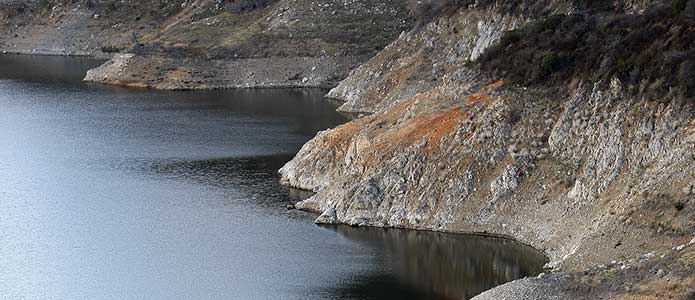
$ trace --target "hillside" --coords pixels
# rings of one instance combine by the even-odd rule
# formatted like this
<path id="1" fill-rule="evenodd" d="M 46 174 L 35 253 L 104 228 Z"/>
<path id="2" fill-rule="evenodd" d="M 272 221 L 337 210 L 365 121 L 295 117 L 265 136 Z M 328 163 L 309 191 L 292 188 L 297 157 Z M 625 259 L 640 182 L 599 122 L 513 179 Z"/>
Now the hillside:
<path id="1" fill-rule="evenodd" d="M 87 80 L 104 83 L 162 89 L 199 89 L 245 87 L 279 87 L 286 86 L 331 87 L 346 76 L 349 71 L 366 61 L 412 25 L 404 0 L 372 1 L 326 1 L 298 0 L 276 1 L 226 1 L 198 0 L 118 1 L 114 0 L 64 1 L 53 0 L 27 1 L 3 0 L 0 18 L 0 50 L 15 53 L 78 55 L 115 58 L 87 75 Z"/>
<path id="2" fill-rule="evenodd" d="M 692 60 L 693 56 L 693 1 L 653 2 L 580 3 L 571 1 L 481 2 L 449 1 L 453 4 L 430 21 L 403 35 L 327 94 L 344 102 L 339 110 L 360 114 L 364 117 L 322 133 L 305 145 L 296 158 L 280 170 L 285 184 L 315 191 L 317 195 L 296 205 L 300 208 L 321 214 L 317 222 L 458 232 L 475 232 L 513 237 L 546 252 L 552 261 L 546 266 L 558 273 L 539 279 L 522 280 L 480 295 L 481 299 L 691 299 L 694 265 L 692 241 L 695 230 L 694 182 L 695 136 Z"/>
<path id="3" fill-rule="evenodd" d="M 351 122 L 320 133 L 280 170 L 283 184 L 316 193 L 295 207 L 319 214 L 318 223 L 403 228 L 511 237 L 548 254 L 547 275 L 515 281 L 481 294 L 476 299 L 695 299 L 695 26 L 695 0 L 656 1 L 506 0 L 407 0 L 148 1 L 30 1 L 0 0 L 0 49 L 7 52 L 97 56 L 111 59 L 86 75 L 88 81 L 134 87 L 164 89 L 205 89 L 247 87 L 333 87 L 327 96 L 343 103 L 338 110 L 359 116 Z"/>

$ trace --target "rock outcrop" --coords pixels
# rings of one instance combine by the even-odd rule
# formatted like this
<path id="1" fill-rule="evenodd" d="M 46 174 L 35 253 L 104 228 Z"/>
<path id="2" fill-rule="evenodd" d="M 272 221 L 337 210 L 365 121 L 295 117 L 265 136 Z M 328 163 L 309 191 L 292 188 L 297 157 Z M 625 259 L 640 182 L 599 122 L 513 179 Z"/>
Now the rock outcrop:
<path id="1" fill-rule="evenodd" d="M 695 167 L 695 79 L 693 69 L 695 34 L 695 0 L 572 1 L 568 0 L 513 1 L 440 0 L 442 11 L 426 13 L 427 20 L 411 20 L 404 0 L 293 0 L 263 1 L 263 5 L 227 7 L 224 1 L 200 0 L 116 1 L 32 1 L 0 0 L 0 50 L 8 52 L 114 57 L 104 65 L 89 72 L 86 80 L 127 86 L 163 89 L 199 89 L 245 87 L 335 87 L 327 96 L 344 102 L 339 109 L 362 117 L 316 136 L 280 172 L 285 184 L 317 193 L 295 207 L 320 214 L 316 222 L 457 232 L 472 232 L 511 237 L 546 252 L 552 274 L 513 282 L 479 295 L 478 299 L 694 299 Z"/>
<path id="2" fill-rule="evenodd" d="M 669 253 L 670 249 L 691 239 L 695 230 L 695 202 L 692 193 L 695 170 L 695 105 L 691 98 L 675 92 L 657 96 L 639 93 L 617 73 L 595 81 L 577 76 L 568 81 L 550 80 L 544 85 L 527 86 L 516 84 L 503 75 L 480 71 L 479 58 L 511 29 L 536 25 L 549 14 L 571 15 L 579 11 L 574 4 L 554 1 L 540 14 L 506 9 L 497 5 L 469 5 L 404 35 L 334 88 L 328 96 L 345 101 L 341 110 L 365 115 L 349 123 L 320 133 L 280 170 L 284 184 L 317 192 L 313 197 L 299 203 L 295 207 L 322 214 L 317 222 L 343 223 L 358 226 L 400 227 L 453 232 L 475 232 L 512 237 L 544 251 L 550 258 L 549 268 L 569 272 L 511 283 L 482 295 L 479 299 L 554 299 L 583 298 L 581 291 L 591 290 L 587 297 L 627 299 L 640 293 L 651 297 L 664 291 L 647 287 L 660 280 L 650 274 L 653 264 L 674 275 L 669 280 L 692 281 L 693 272 L 682 266 L 694 263 L 689 251 Z M 629 261 L 651 252 L 665 255 L 649 262 L 637 262 L 630 268 L 596 271 L 592 279 L 603 283 L 594 286 L 586 282 L 585 270 L 614 261 Z M 614 10 L 640 17 L 647 3 L 625 2 Z M 670 295 L 687 296 L 688 286 L 677 286 Z M 631 289 L 623 287 L 633 278 Z M 625 277 L 610 278 L 617 273 Z"/>

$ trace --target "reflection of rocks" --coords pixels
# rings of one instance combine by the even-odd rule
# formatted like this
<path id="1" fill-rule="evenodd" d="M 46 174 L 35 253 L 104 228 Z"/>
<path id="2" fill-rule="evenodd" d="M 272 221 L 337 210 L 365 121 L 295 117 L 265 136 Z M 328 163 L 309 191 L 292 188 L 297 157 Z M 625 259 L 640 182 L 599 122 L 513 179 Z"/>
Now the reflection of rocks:
<path id="1" fill-rule="evenodd" d="M 294 203 L 305 200 L 309 198 L 313 195 L 313 192 L 308 191 L 299 189 L 292 188 L 288 188 L 288 195 L 291 201 L 295 202 Z M 292 209 L 296 208 L 294 204 L 291 204 Z"/>
<path id="2" fill-rule="evenodd" d="M 524 16 L 486 6 L 478 0 L 479 5 L 470 9 L 463 8 L 418 30 L 406 33 L 369 62 L 358 69 L 328 95 L 345 101 L 342 110 L 373 113 L 331 130 L 321 132 L 301 149 L 297 156 L 281 169 L 283 184 L 315 191 L 316 195 L 305 201 L 317 213 L 334 208 L 341 223 L 354 224 L 356 219 L 371 226 L 466 232 L 483 232 L 509 236 L 545 251 L 553 262 L 550 266 L 569 271 L 579 270 L 620 257 L 634 257 L 650 251 L 663 251 L 695 230 L 691 183 L 695 173 L 692 162 L 695 131 L 692 102 L 669 96 L 657 102 L 633 95 L 633 87 L 617 78 L 608 78 L 600 83 L 580 80 L 559 89 L 521 88 L 501 78 L 485 78 L 470 60 L 488 46 L 493 32 L 500 33 L 528 22 Z M 368 181 L 379 188 L 380 194 L 374 205 L 362 205 L 363 194 L 352 189 Z M 445 68 L 444 76 L 430 76 L 434 65 Z M 554 13 L 566 12 L 571 6 L 560 5 L 553 8 Z"/>
<path id="3" fill-rule="evenodd" d="M 386 255 L 390 261 L 393 274 L 406 285 L 414 288 L 432 296 L 442 297 L 446 299 L 468 299 L 494 286 L 527 276 L 534 276 L 540 272 L 545 259 L 540 253 L 531 248 L 510 240 L 498 238 L 393 229 L 356 228 L 345 226 L 337 226 L 332 228 L 342 235 L 350 239 L 368 243 L 384 249 Z"/>

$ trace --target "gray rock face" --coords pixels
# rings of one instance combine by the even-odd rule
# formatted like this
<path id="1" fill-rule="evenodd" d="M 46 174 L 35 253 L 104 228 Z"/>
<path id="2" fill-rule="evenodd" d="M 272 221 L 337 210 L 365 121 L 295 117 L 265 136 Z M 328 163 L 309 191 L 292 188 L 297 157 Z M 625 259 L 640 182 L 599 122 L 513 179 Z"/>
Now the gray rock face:
<path id="1" fill-rule="evenodd" d="M 490 192 L 491 192 L 493 201 L 501 198 L 510 194 L 518 187 L 519 183 L 519 174 L 520 170 L 516 167 L 510 164 L 503 173 L 498 177 L 492 180 L 490 184 Z"/>
<path id="2" fill-rule="evenodd" d="M 315 191 L 315 196 L 298 204 L 302 208 L 320 213 L 334 210 L 338 222 L 356 225 L 412 228 L 461 232 L 482 232 L 510 236 L 546 252 L 551 260 L 547 267 L 569 270 L 579 269 L 620 256 L 629 256 L 659 250 L 675 239 L 694 230 L 693 210 L 679 201 L 695 176 L 692 137 L 695 132 L 692 103 L 675 99 L 659 102 L 632 96 L 618 80 L 592 84 L 580 82 L 570 89 L 532 89 L 510 86 L 501 81 L 485 82 L 464 62 L 470 60 L 477 45 L 483 49 L 495 35 L 489 32 L 516 27 L 524 19 L 499 15 L 493 10 L 465 10 L 447 19 L 430 24 L 424 30 L 405 34 L 371 61 L 356 71 L 330 94 L 345 99 L 350 111 L 369 111 L 373 114 L 321 133 L 303 147 L 297 156 L 280 170 L 284 184 Z M 431 73 L 427 70 L 409 73 L 407 66 L 420 63 L 446 70 L 435 81 L 419 80 L 412 86 L 413 78 Z M 423 63 L 424 53 L 434 53 Z"/>
<path id="3" fill-rule="evenodd" d="M 316 220 L 317 225 L 318 224 L 334 224 L 338 223 L 336 213 L 334 209 L 328 209 L 322 213 Z"/>
<path id="4" fill-rule="evenodd" d="M 477 296 L 472 298 L 472 300 L 499 300 L 503 299 L 508 300 L 561 300 L 574 298 L 563 293 L 561 287 L 563 284 L 563 280 L 560 276 L 552 275 L 542 279 L 532 278 L 514 281 L 485 292 Z"/>
<path id="5" fill-rule="evenodd" d="M 462 64 L 468 61 L 477 59 L 484 50 L 498 40 L 503 32 L 516 27 L 524 22 L 525 18 L 498 13 L 491 9 L 483 10 L 463 10 L 454 17 L 441 19 L 428 25 L 423 31 L 405 33 L 371 60 L 352 72 L 349 77 L 329 92 L 327 97 L 338 99 L 345 102 L 338 110 L 352 113 L 375 112 L 401 102 L 421 92 L 427 91 L 442 83 L 447 77 L 452 75 L 451 65 Z"/>

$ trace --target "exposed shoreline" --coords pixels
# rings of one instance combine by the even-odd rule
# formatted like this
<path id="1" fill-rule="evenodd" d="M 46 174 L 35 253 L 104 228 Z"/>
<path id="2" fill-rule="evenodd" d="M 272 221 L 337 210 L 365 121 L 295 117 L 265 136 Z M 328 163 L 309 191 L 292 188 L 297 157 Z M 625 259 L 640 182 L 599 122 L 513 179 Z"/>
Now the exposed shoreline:
<path id="1" fill-rule="evenodd" d="M 355 61 L 365 60 L 365 57 L 318 57 L 259 58 L 206 60 L 194 59 L 175 59 L 163 57 L 146 57 L 133 54 L 118 54 L 99 68 L 90 70 L 85 77 L 85 81 L 115 85 L 166 90 L 201 90 L 243 88 L 285 88 L 294 87 L 331 88 L 337 85 L 337 79 L 347 76 L 346 70 L 349 70 Z"/>
<path id="2" fill-rule="evenodd" d="M 515 84 L 503 75 L 483 72 L 476 61 L 508 33 L 529 25 L 529 32 L 548 24 L 535 22 L 534 18 L 542 19 L 548 13 L 482 5 L 464 7 L 438 16 L 424 27 L 404 32 L 376 55 L 343 53 L 314 40 L 322 51 L 336 51 L 331 55 L 303 55 L 302 44 L 290 38 L 264 40 L 274 52 L 270 57 L 209 59 L 219 49 L 204 49 L 205 59 L 186 43 L 161 42 L 171 31 L 150 41 L 159 54 L 117 54 L 102 66 L 87 73 L 86 81 L 130 87 L 170 90 L 249 88 L 333 88 L 325 97 L 342 103 L 339 111 L 359 116 L 346 124 L 319 133 L 280 171 L 284 185 L 315 192 L 314 196 L 297 204 L 296 208 L 319 214 L 318 223 L 397 228 L 504 237 L 528 245 L 548 256 L 551 275 L 515 281 L 484 293 L 474 299 L 635 299 L 684 298 L 695 295 L 688 284 L 695 284 L 695 229 L 693 147 L 695 143 L 694 103 L 675 93 L 656 97 L 632 92 L 636 88 L 616 75 L 592 81 L 572 73 L 568 82 L 531 86 Z M 650 3 L 626 1 L 614 12 L 603 12 L 610 21 L 617 14 L 626 19 L 642 17 Z M 303 24 L 282 17 L 281 8 L 262 15 L 274 30 L 283 26 L 297 26 L 295 33 L 306 29 Z M 558 16 L 576 16 L 575 2 L 557 0 L 546 9 Z M 224 51 L 261 51 L 244 39 L 242 45 Z M 546 50 L 545 63 L 555 62 L 552 50 Z M 201 30 L 197 21 L 180 31 Z M 253 17 L 247 15 L 250 30 L 257 33 Z M 290 54 L 282 52 L 283 43 L 292 44 Z M 685 284 L 662 287 L 671 281 Z"/>

